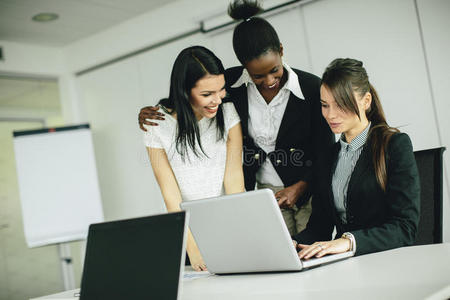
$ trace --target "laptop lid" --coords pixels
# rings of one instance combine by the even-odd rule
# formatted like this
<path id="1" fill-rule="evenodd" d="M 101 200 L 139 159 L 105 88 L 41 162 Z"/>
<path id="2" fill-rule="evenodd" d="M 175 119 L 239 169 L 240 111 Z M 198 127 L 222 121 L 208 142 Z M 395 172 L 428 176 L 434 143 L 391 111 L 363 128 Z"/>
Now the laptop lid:
<path id="1" fill-rule="evenodd" d="M 301 270 L 302 266 L 295 249 L 272 190 L 262 189 L 254 191 L 180 203 L 182 208 L 190 213 L 190 222 L 189 226 L 199 247 L 201 253 L 209 271 L 213 273 L 232 273 L 255 272 L 284 271 L 295 271 Z"/>
<path id="2" fill-rule="evenodd" d="M 94 224 L 90 225 L 89 229 L 80 295 L 80 300 L 99 299 L 177 299 L 182 275 L 181 269 L 184 268 L 185 250 L 185 235 L 188 216 L 185 212 L 173 213 L 109 222 Z"/>
<path id="3" fill-rule="evenodd" d="M 268 189 L 259 190 L 207 199 L 185 202 L 181 203 L 181 208 L 187 210 L 190 214 L 190 227 L 207 267 L 210 272 L 219 274 L 232 273 L 286 271 L 299 271 L 303 269 L 333 262 L 353 256 L 352 251 L 304 260 L 300 260 L 289 233 L 276 200 L 272 191 Z"/>

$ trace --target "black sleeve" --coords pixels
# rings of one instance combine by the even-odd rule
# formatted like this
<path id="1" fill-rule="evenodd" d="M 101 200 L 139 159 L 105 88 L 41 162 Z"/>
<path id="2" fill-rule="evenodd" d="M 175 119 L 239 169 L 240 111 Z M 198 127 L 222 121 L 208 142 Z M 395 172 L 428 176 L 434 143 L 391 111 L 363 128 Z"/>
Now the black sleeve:
<path id="1" fill-rule="evenodd" d="M 311 163 L 309 168 L 303 168 L 304 171 L 300 174 L 300 179 L 309 183 L 309 188 L 299 200 L 298 199 L 297 205 L 301 205 L 307 201 L 311 195 L 314 195 L 313 185 L 315 180 L 313 175 L 318 165 L 319 157 L 323 156 L 323 154 L 331 148 L 335 141 L 335 137 L 325 119 L 323 118 L 320 99 L 320 87 L 321 81 L 319 77 L 305 72 L 298 73 L 304 81 L 303 82 L 303 90 L 305 91 L 305 95 L 311 103 L 311 144 L 307 146 L 307 153 L 305 153 L 306 160 Z"/>
<path id="2" fill-rule="evenodd" d="M 325 199 L 319 197 L 313 196 L 312 203 L 312 213 L 305 229 L 293 237 L 298 243 L 307 244 L 311 244 L 317 241 L 328 241 L 332 239 L 332 233 L 334 228 L 334 224 L 332 220 L 332 215 L 330 215 L 330 210 L 326 206 Z"/>
<path id="3" fill-rule="evenodd" d="M 328 192 L 329 188 L 327 187 L 328 181 L 323 179 L 328 178 L 332 155 L 330 146 L 328 149 L 324 150 L 318 159 L 318 162 L 314 168 L 312 186 L 313 193 L 312 202 L 312 213 L 305 229 L 293 237 L 298 243 L 311 244 L 317 241 L 326 241 L 331 240 L 334 227 L 333 211 L 334 207 L 331 207 L 328 196 Z"/>
<path id="4" fill-rule="evenodd" d="M 231 92 L 231 86 L 238 80 L 242 73 L 243 69 L 242 65 L 238 67 L 233 67 L 226 69 L 224 74 L 225 80 L 225 87 L 227 92 Z"/>
<path id="5" fill-rule="evenodd" d="M 312 166 L 309 171 L 302 175 L 302 180 L 310 182 L 313 178 L 313 171 L 319 157 L 335 143 L 335 137 L 325 119 L 323 118 L 320 99 L 320 89 L 321 79 L 315 75 L 300 71 L 299 75 L 301 79 L 301 86 L 306 98 L 311 102 L 311 144 L 309 147 L 307 157 L 311 160 Z"/>
<path id="6" fill-rule="evenodd" d="M 415 240 L 419 221 L 420 199 L 420 188 L 419 177 L 410 139 L 407 134 L 402 133 L 392 136 L 388 146 L 387 169 L 386 206 L 387 204 L 389 214 L 387 220 L 379 226 L 366 229 L 351 231 L 355 238 L 356 242 L 356 255 L 386 250 L 413 244 Z"/>

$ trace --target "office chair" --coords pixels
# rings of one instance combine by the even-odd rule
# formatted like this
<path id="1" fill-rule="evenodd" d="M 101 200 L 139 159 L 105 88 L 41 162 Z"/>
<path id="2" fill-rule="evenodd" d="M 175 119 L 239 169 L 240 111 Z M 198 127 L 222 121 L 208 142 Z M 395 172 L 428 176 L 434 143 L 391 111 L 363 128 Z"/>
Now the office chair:
<path id="1" fill-rule="evenodd" d="M 421 196 L 420 218 L 416 242 L 415 245 L 422 245 L 427 244 L 442 243 L 443 239 L 442 231 L 443 233 L 443 152 L 445 151 L 445 147 L 423 150 L 414 152 L 420 178 Z"/>

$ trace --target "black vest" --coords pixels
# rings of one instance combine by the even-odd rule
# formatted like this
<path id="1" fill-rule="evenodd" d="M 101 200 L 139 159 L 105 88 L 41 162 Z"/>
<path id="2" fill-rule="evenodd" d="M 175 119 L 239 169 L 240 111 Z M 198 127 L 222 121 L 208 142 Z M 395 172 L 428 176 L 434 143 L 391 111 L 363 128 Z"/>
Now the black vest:
<path id="1" fill-rule="evenodd" d="M 277 137 L 274 151 L 267 153 L 255 144 L 254 140 L 248 135 L 248 120 L 249 116 L 247 88 L 244 84 L 236 88 L 230 88 L 242 74 L 243 67 L 235 67 L 226 70 L 225 75 L 229 100 L 233 102 L 241 120 L 243 139 L 243 166 L 246 190 L 254 190 L 256 182 L 256 173 L 268 156 L 280 177 L 285 187 L 289 186 L 301 180 L 310 182 L 312 178 L 312 170 L 318 153 L 334 143 L 334 136 L 322 116 L 320 101 L 320 78 L 312 74 L 299 70 L 293 69 L 298 76 L 300 87 L 305 99 L 300 99 L 291 92 L 282 120 Z M 296 204 L 302 205 L 309 197 L 311 193 L 307 192 Z"/>

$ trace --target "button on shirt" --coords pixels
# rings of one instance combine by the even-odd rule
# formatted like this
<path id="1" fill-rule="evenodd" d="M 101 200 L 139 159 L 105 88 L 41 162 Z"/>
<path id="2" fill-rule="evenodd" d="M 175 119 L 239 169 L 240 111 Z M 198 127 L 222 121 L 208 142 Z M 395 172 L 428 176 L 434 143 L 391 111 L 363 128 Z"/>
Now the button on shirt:
<path id="1" fill-rule="evenodd" d="M 349 143 L 346 142 L 344 134 L 341 135 L 340 142 L 341 148 L 338 157 L 336 168 L 332 180 L 332 188 L 335 206 L 339 217 L 344 224 L 347 223 L 346 214 L 347 195 L 348 185 L 355 166 L 363 150 L 363 146 L 366 142 L 371 123 L 369 123 L 367 127 Z"/>
<path id="2" fill-rule="evenodd" d="M 297 97 L 301 99 L 300 101 L 305 101 L 298 80 L 297 74 L 285 63 L 282 65 L 287 72 L 288 78 L 284 85 L 270 103 L 267 103 L 259 91 L 244 67 L 241 77 L 230 87 L 235 88 L 245 84 L 247 89 L 249 113 L 248 126 L 248 130 L 249 134 L 257 145 L 267 153 L 269 153 L 275 150 L 277 136 L 291 92 Z M 285 186 L 277 173 L 269 158 L 266 159 L 257 173 L 256 177 L 258 184 L 267 184 L 275 186 Z"/>

